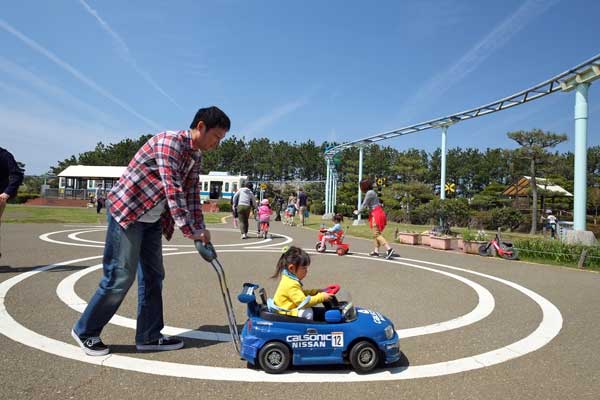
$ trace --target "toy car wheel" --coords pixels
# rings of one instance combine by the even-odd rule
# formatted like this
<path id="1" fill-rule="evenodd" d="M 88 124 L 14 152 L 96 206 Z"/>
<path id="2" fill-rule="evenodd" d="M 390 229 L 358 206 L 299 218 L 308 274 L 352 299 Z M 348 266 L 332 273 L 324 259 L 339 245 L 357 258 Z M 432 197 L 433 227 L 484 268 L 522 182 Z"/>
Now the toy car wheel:
<path id="1" fill-rule="evenodd" d="M 315 246 L 315 248 L 317 252 L 321 252 L 322 253 L 326 251 L 326 247 L 324 244 L 322 248 L 321 247 L 321 242 L 317 242 Z"/>
<path id="2" fill-rule="evenodd" d="M 336 251 L 337 255 L 339 256 L 343 256 L 345 253 L 345 249 L 343 248 L 338 248 Z"/>
<path id="3" fill-rule="evenodd" d="M 365 341 L 360 341 L 353 346 L 350 352 L 349 359 L 352 366 L 357 373 L 367 373 L 373 370 L 378 365 L 380 357 L 379 350 L 371 342 Z"/>
<path id="4" fill-rule="evenodd" d="M 270 342 L 263 346 L 258 354 L 258 358 L 260 365 L 265 372 L 272 374 L 278 374 L 284 372 L 289 366 L 291 358 L 291 354 L 289 349 L 285 344 L 278 342 Z"/>

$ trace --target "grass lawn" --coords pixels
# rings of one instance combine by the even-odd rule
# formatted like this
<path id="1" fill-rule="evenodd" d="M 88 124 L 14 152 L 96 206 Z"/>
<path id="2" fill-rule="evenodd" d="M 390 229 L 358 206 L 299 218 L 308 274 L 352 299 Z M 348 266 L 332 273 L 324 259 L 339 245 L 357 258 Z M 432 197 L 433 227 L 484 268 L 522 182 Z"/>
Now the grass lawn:
<path id="1" fill-rule="evenodd" d="M 106 218 L 105 209 L 102 210 L 101 214 L 97 214 L 95 208 L 73 207 L 56 207 L 34 206 L 18 205 L 8 204 L 4 212 L 2 219 L 2 223 L 60 223 L 69 224 L 78 223 L 101 224 L 106 223 Z M 204 213 L 205 223 L 220 223 L 222 217 L 229 215 L 231 213 L 222 212 L 218 213 Z"/>

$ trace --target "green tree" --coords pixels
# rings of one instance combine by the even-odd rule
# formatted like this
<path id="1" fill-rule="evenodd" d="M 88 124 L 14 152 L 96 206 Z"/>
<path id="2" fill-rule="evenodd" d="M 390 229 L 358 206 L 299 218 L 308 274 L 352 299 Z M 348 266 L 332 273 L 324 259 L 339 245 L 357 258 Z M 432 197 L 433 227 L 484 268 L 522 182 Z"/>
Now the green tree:
<path id="1" fill-rule="evenodd" d="M 535 129 L 531 131 L 521 131 L 509 132 L 507 135 L 510 139 L 515 140 L 521 147 L 518 151 L 518 155 L 522 158 L 529 160 L 530 166 L 531 181 L 530 181 L 532 197 L 532 217 L 531 234 L 535 234 L 537 227 L 537 210 L 538 206 L 537 199 L 536 168 L 538 163 L 546 154 L 546 149 L 556 146 L 558 144 L 567 140 L 567 136 L 563 134 L 557 134 L 543 131 L 539 129 Z"/>

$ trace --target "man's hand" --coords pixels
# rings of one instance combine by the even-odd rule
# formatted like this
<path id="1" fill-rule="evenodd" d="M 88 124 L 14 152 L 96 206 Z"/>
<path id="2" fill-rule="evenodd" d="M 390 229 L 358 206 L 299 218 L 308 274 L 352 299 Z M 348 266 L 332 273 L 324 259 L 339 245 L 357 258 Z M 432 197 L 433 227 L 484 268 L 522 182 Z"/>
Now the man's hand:
<path id="1" fill-rule="evenodd" d="M 6 203 L 10 197 L 8 194 L 4 193 L 0 194 L 0 205 L 2 205 Z"/>
<path id="2" fill-rule="evenodd" d="M 200 240 L 205 243 L 209 243 L 211 238 L 210 232 L 208 230 L 204 229 L 205 230 L 200 230 L 195 232 L 192 236 L 191 239 L 195 241 L 196 240 Z"/>

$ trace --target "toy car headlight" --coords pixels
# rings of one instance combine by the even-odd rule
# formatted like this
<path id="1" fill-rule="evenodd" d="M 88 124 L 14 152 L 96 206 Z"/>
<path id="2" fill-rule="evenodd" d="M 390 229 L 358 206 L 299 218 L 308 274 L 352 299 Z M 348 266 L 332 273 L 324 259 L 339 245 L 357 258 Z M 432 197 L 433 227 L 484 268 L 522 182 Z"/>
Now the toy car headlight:
<path id="1" fill-rule="evenodd" d="M 394 335 L 394 330 L 392 325 L 388 325 L 384 330 L 386 338 L 387 339 L 391 339 Z"/>

